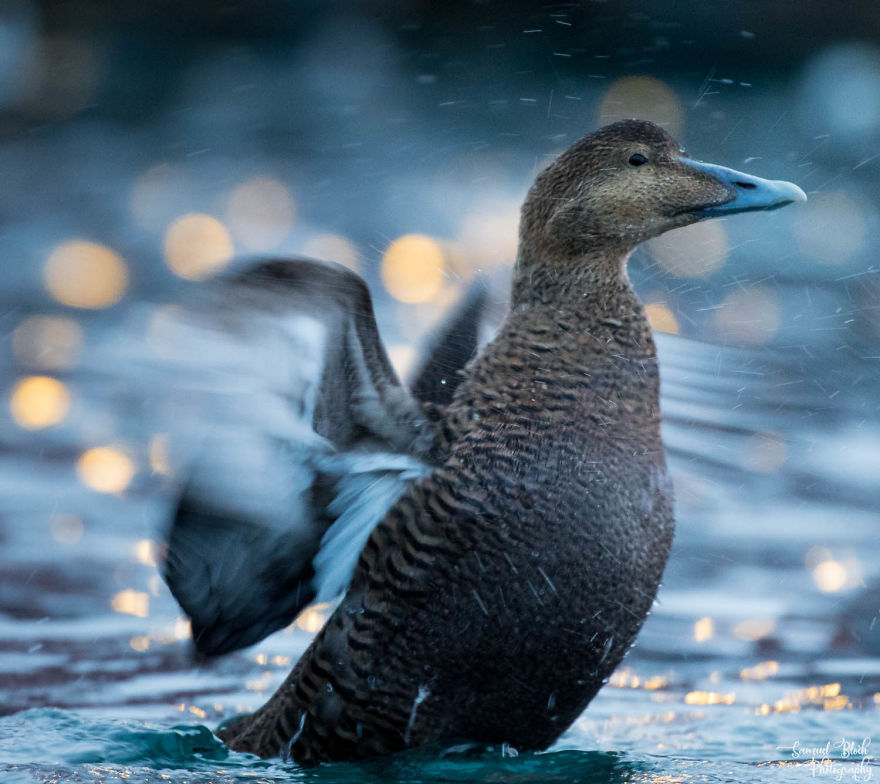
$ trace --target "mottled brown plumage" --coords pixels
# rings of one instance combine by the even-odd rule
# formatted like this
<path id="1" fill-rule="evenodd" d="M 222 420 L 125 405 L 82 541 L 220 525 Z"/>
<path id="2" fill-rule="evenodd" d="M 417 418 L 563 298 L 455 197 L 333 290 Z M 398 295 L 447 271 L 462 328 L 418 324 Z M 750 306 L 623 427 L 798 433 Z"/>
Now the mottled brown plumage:
<path id="1" fill-rule="evenodd" d="M 464 739 L 532 749 L 546 748 L 571 724 L 613 672 L 634 640 L 654 600 L 673 538 L 673 504 L 660 435 L 658 367 L 650 328 L 625 272 L 626 257 L 643 240 L 707 216 L 705 211 L 736 203 L 739 186 L 689 164 L 668 134 L 653 124 L 626 120 L 584 137 L 539 175 L 524 204 L 510 314 L 494 341 L 469 365 L 450 405 L 442 412 L 431 457 L 436 469 L 402 496 L 371 534 L 344 599 L 275 695 L 253 715 L 219 732 L 231 748 L 267 756 L 288 751 L 300 763 L 361 758 L 427 743 Z"/>

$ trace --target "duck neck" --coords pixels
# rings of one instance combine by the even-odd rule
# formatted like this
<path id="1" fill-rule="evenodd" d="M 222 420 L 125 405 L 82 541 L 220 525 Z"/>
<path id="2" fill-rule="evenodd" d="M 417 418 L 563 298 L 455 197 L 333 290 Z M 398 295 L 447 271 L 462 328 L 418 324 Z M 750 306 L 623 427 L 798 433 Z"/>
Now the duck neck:
<path id="1" fill-rule="evenodd" d="M 615 300 L 623 294 L 625 299 L 635 298 L 626 268 L 631 249 L 623 248 L 604 248 L 585 252 L 574 257 L 558 259 L 549 257 L 521 241 L 515 268 L 512 287 L 512 307 L 523 310 L 540 305 L 584 309 L 594 313 L 619 306 Z"/>
<path id="2" fill-rule="evenodd" d="M 515 271 L 511 312 L 495 339 L 469 368 L 466 380 L 457 390 L 449 421 L 454 432 L 463 433 L 474 427 L 489 428 L 523 411 L 531 423 L 527 431 L 538 421 L 551 421 L 565 433 L 577 431 L 589 439 L 633 447 L 657 461 L 659 438 L 659 381 L 655 349 L 645 312 L 634 292 L 624 269 L 626 255 L 571 258 L 567 268 L 554 264 L 559 273 L 550 272 L 551 265 L 521 252 Z M 506 424 L 497 433 L 509 433 Z"/>
<path id="3" fill-rule="evenodd" d="M 626 262 L 632 250 L 624 248 L 591 252 L 565 260 L 543 258 L 532 252 L 528 245 L 521 244 L 513 281 L 511 314 L 521 326 L 528 323 L 561 330 L 566 333 L 602 337 L 608 352 L 643 359 L 656 357 L 656 351 L 645 311 L 633 289 L 626 270 Z"/>

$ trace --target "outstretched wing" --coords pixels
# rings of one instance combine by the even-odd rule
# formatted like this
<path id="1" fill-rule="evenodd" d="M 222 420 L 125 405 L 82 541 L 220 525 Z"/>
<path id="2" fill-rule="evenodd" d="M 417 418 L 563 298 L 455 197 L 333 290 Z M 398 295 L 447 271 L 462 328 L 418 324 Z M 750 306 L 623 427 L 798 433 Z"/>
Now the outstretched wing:
<path id="1" fill-rule="evenodd" d="M 359 550 L 374 525 L 412 481 L 430 470 L 420 458 L 432 444 L 433 432 L 418 403 L 398 381 L 380 339 L 367 287 L 357 275 L 339 266 L 298 260 L 266 262 L 213 286 L 209 296 L 180 318 L 172 339 L 182 370 L 176 386 L 186 391 L 184 437 L 185 444 L 195 444 L 173 522 L 167 532 L 163 572 L 170 589 L 191 620 L 197 652 L 214 656 L 253 644 L 290 621 L 318 592 L 328 598 L 345 586 Z M 326 537 L 327 546 L 316 571 L 313 561 Z"/>

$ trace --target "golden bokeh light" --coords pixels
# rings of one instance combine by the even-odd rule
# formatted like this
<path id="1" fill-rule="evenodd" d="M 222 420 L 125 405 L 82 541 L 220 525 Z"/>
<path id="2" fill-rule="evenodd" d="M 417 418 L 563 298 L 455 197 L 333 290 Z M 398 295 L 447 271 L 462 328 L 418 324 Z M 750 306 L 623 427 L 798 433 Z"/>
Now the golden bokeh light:
<path id="1" fill-rule="evenodd" d="M 456 250 L 455 257 L 459 262 L 464 261 L 465 265 L 455 264 L 453 269 L 464 277 L 470 277 L 474 271 L 501 265 L 512 266 L 516 259 L 518 247 L 518 230 L 520 214 L 520 202 L 496 200 L 469 213 L 462 222 L 456 240 Z"/>
<path id="2" fill-rule="evenodd" d="M 805 569 L 810 572 L 817 587 L 822 591 L 828 593 L 834 593 L 846 588 L 851 588 L 863 584 L 864 578 L 864 568 L 854 548 L 848 547 L 834 553 L 826 547 L 821 545 L 815 545 L 808 550 L 805 557 Z"/>
<path id="3" fill-rule="evenodd" d="M 289 234 L 292 228 L 296 211 L 292 196 L 284 184 L 270 177 L 255 177 L 240 184 L 230 193 L 226 207 L 226 219 L 235 240 L 249 251 L 263 251 L 275 248 L 281 244 Z"/>
<path id="4" fill-rule="evenodd" d="M 118 302 L 125 294 L 129 281 L 128 270 L 122 258 L 111 249 L 98 243 L 82 240 L 70 240 L 59 245 L 50 253 L 43 270 L 44 283 L 48 292 L 57 301 L 68 306 L 86 309 L 95 309 L 108 307 Z"/>
<path id="5" fill-rule="evenodd" d="M 52 517 L 49 524 L 50 534 L 55 541 L 61 544 L 68 545 L 72 545 L 78 542 L 82 537 L 84 530 L 83 522 L 78 516 L 70 514 L 60 514 Z"/>
<path id="6" fill-rule="evenodd" d="M 111 602 L 111 606 L 114 611 L 118 613 L 134 615 L 138 617 L 147 617 L 149 614 L 149 597 L 147 593 L 136 591 L 132 589 L 125 589 L 112 597 Z"/>
<path id="7" fill-rule="evenodd" d="M 473 254 L 457 242 L 453 241 L 440 241 L 446 267 L 452 279 L 471 280 L 475 274 L 482 266 Z"/>
<path id="8" fill-rule="evenodd" d="M 846 567 L 840 562 L 832 560 L 827 560 L 818 563 L 812 571 L 813 580 L 820 591 L 827 593 L 831 593 L 839 591 L 845 586 L 848 580 L 848 575 Z"/>
<path id="9" fill-rule="evenodd" d="M 148 539 L 143 539 L 136 542 L 133 548 L 134 554 L 137 561 L 146 566 L 156 567 L 155 550 L 155 545 L 153 541 Z"/>
<path id="10" fill-rule="evenodd" d="M 637 118 L 654 122 L 663 127 L 672 135 L 677 137 L 681 134 L 684 115 L 682 105 L 674 91 L 663 82 L 655 78 L 646 76 L 628 76 L 616 80 L 607 90 L 600 103 L 598 124 L 601 126 L 624 119 Z"/>
<path id="11" fill-rule="evenodd" d="M 412 346 L 403 344 L 389 346 L 387 350 L 389 358 L 397 374 L 401 378 L 407 378 L 414 366 L 418 356 L 416 349 Z"/>
<path id="12" fill-rule="evenodd" d="M 809 549 L 805 556 L 805 566 L 807 570 L 812 572 L 818 564 L 824 561 L 829 561 L 833 560 L 833 556 L 831 550 L 826 547 L 817 544 Z"/>
<path id="13" fill-rule="evenodd" d="M 868 209 L 841 192 L 828 192 L 810 196 L 810 200 L 791 213 L 792 231 L 800 249 L 807 257 L 823 265 L 843 265 L 864 247 L 868 224 Z"/>
<path id="14" fill-rule="evenodd" d="M 735 702 L 735 693 L 729 693 L 725 694 L 713 692 L 699 691 L 691 691 L 685 697 L 685 702 L 689 705 L 708 705 L 723 704 L 730 705 Z"/>
<path id="15" fill-rule="evenodd" d="M 771 473 L 780 469 L 786 462 L 788 449 L 785 440 L 778 432 L 766 432 L 753 434 L 746 441 L 743 447 L 741 461 L 744 468 L 761 473 Z"/>
<path id="16" fill-rule="evenodd" d="M 653 303 L 645 305 L 645 311 L 652 329 L 656 331 L 672 334 L 679 334 L 679 323 L 672 311 L 665 305 L 659 303 Z"/>
<path id="17" fill-rule="evenodd" d="M 696 621 L 693 628 L 693 637 L 696 642 L 703 642 L 712 638 L 715 633 L 715 625 L 713 619 L 709 617 L 703 617 Z"/>
<path id="18" fill-rule="evenodd" d="M 15 329 L 12 336 L 12 348 L 17 361 L 23 365 L 43 370 L 69 369 L 75 365 L 83 344 L 82 330 L 73 319 L 54 316 L 32 316 L 22 321 Z"/>
<path id="19" fill-rule="evenodd" d="M 740 678 L 744 680 L 764 680 L 777 674 L 779 669 L 779 664 L 775 661 L 765 661 L 757 664 L 752 667 L 742 669 L 740 673 Z"/>
<path id="20" fill-rule="evenodd" d="M 149 647 L 150 641 L 149 637 L 144 635 L 135 635 L 130 640 L 130 647 L 134 650 L 140 652 L 146 651 Z"/>
<path id="21" fill-rule="evenodd" d="M 608 682 L 609 686 L 616 688 L 638 688 L 641 683 L 640 677 L 629 667 L 620 667 L 614 671 Z"/>
<path id="22" fill-rule="evenodd" d="M 849 698 L 845 695 L 840 695 L 835 697 L 823 700 L 823 710 L 828 711 L 842 710 L 850 706 Z"/>
<path id="23" fill-rule="evenodd" d="M 169 434 L 161 433 L 153 436 L 149 443 L 148 453 L 151 470 L 155 473 L 165 476 L 169 476 L 172 473 L 169 455 Z"/>
<path id="24" fill-rule="evenodd" d="M 56 379 L 46 376 L 31 376 L 19 380 L 13 390 L 10 403 L 10 410 L 13 420 L 22 428 L 33 430 L 49 427 L 57 424 L 64 420 L 70 408 L 70 394 L 65 385 Z"/>
<path id="25" fill-rule="evenodd" d="M 850 706 L 850 701 L 846 695 L 841 694 L 841 686 L 838 682 L 821 686 L 812 686 L 787 694 L 772 705 L 764 704 L 759 707 L 756 712 L 761 715 L 768 715 L 772 713 L 797 713 L 806 705 L 818 706 L 825 710 L 839 710 Z"/>
<path id="26" fill-rule="evenodd" d="M 776 293 L 769 289 L 760 287 L 752 287 L 747 289 L 734 291 L 724 299 L 721 307 L 716 311 L 715 318 L 718 331 L 725 337 L 751 344 L 760 344 L 768 342 L 776 335 L 780 326 L 780 313 Z"/>
<path id="27" fill-rule="evenodd" d="M 355 244 L 343 236 L 338 234 L 328 232 L 313 236 L 304 245 L 302 251 L 305 256 L 320 260 L 336 262 L 356 272 L 360 269 L 360 254 Z"/>
<path id="28" fill-rule="evenodd" d="M 77 474 L 82 482 L 93 490 L 105 493 L 116 493 L 121 492 L 127 488 L 136 472 L 135 462 L 127 455 L 118 449 L 111 447 L 97 447 L 87 451 L 81 455 L 76 465 Z"/>
<path id="29" fill-rule="evenodd" d="M 199 281 L 214 275 L 228 264 L 233 254 L 232 240 L 225 226 L 218 220 L 210 215 L 198 213 L 190 213 L 183 216 L 170 225 L 165 234 L 163 248 L 166 265 L 176 274 L 185 279 Z"/>
<path id="30" fill-rule="evenodd" d="M 273 683 L 273 677 L 271 671 L 265 670 L 256 678 L 245 681 L 245 689 L 261 693 L 269 689 Z M 265 660 L 265 655 L 262 656 Z"/>
<path id="31" fill-rule="evenodd" d="M 393 297 L 399 301 L 412 304 L 430 301 L 440 293 L 444 283 L 445 258 L 442 249 L 438 242 L 424 235 L 410 234 L 398 238 L 387 248 L 383 256 L 381 268 L 381 277 L 386 288 Z"/>
<path id="32" fill-rule="evenodd" d="M 824 698 L 831 697 L 838 697 L 841 693 L 841 683 L 833 683 L 831 684 L 827 684 L 821 687 L 813 687 L 813 689 L 808 690 L 808 697 L 814 700 L 816 696 Z M 818 693 L 813 697 L 814 691 Z"/>
<path id="33" fill-rule="evenodd" d="M 317 633 L 324 625 L 330 607 L 329 603 L 319 603 L 310 606 L 304 609 L 295 620 L 295 625 L 299 628 L 310 633 Z"/>
<path id="34" fill-rule="evenodd" d="M 650 255 L 657 264 L 667 272 L 677 277 L 688 278 L 705 278 L 717 271 L 723 266 L 729 249 L 727 234 L 723 223 L 719 221 L 707 221 L 672 230 L 650 240 L 647 245 Z"/>
<path id="35" fill-rule="evenodd" d="M 759 619 L 749 619 L 738 622 L 732 627 L 732 634 L 739 639 L 753 642 L 768 636 L 773 633 L 776 627 L 775 621 L 769 618 Z"/>

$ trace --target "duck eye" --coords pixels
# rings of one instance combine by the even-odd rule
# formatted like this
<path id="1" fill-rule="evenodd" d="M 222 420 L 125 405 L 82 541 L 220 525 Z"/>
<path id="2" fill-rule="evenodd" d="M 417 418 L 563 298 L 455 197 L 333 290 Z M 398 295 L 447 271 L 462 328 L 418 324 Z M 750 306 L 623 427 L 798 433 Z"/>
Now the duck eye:
<path id="1" fill-rule="evenodd" d="M 630 165 L 635 166 L 640 166 L 647 163 L 647 159 L 643 154 L 637 153 L 631 156 L 628 161 Z"/>

